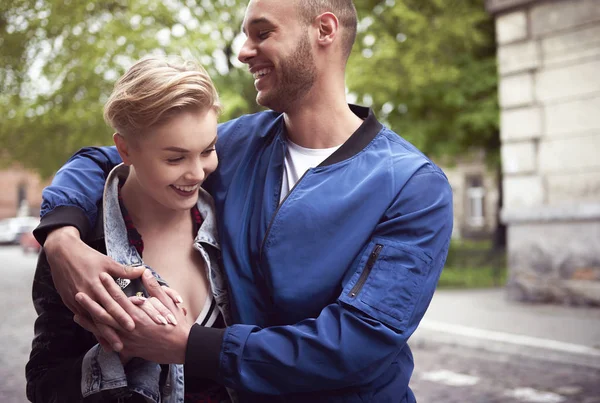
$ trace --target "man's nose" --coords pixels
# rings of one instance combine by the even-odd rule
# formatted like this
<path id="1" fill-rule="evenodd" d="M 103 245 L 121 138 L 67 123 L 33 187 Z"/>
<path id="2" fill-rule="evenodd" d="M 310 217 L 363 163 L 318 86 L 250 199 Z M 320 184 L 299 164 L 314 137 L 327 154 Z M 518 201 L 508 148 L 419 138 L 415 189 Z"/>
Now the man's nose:
<path id="1" fill-rule="evenodd" d="M 238 54 L 238 60 L 243 63 L 247 64 L 256 54 L 256 50 L 250 38 L 248 38 L 244 43 Z"/>

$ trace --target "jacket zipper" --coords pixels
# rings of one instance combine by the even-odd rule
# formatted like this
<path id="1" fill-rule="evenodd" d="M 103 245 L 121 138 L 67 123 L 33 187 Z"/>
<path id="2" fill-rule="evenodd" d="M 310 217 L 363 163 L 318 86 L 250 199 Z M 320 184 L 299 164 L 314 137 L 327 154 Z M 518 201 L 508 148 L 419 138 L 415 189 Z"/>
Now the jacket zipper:
<path id="1" fill-rule="evenodd" d="M 373 250 L 370 255 L 365 267 L 358 281 L 350 291 L 347 295 L 354 299 L 360 291 L 364 285 L 383 247 L 384 246 L 380 244 L 376 244 Z"/>
<path id="2" fill-rule="evenodd" d="M 297 186 L 312 168 L 309 168 L 300 178 L 295 184 L 278 206 L 270 222 L 262 242 L 259 255 L 259 261 L 262 261 L 262 256 L 264 248 L 265 243 L 268 238 L 271 228 L 275 220 L 277 214 L 287 199 L 292 193 Z M 282 171 L 282 178 L 283 176 L 283 169 Z M 280 187 L 281 189 L 281 184 Z"/>

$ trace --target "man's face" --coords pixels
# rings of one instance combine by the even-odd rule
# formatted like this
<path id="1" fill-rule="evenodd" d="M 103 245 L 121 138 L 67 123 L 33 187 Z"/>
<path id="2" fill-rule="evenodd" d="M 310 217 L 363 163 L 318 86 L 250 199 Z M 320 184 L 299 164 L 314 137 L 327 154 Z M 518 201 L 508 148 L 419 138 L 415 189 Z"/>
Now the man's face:
<path id="1" fill-rule="evenodd" d="M 239 60 L 247 64 L 255 79 L 255 87 L 257 91 L 257 102 L 261 105 L 280 112 L 286 112 L 300 105 L 304 97 L 311 89 L 316 79 L 317 72 L 307 26 L 298 19 L 295 1 L 265 0 L 252 0 L 247 9 L 243 25 L 247 39 L 239 54 Z"/>
<path id="2" fill-rule="evenodd" d="M 171 210 L 190 210 L 198 201 L 198 188 L 210 173 L 216 169 L 218 162 L 215 147 L 217 132 L 217 115 L 213 109 L 199 111 L 182 111 L 161 125 L 153 128 L 133 139 L 127 139 L 128 157 L 125 162 L 131 164 L 135 172 L 136 188 L 146 200 Z"/>

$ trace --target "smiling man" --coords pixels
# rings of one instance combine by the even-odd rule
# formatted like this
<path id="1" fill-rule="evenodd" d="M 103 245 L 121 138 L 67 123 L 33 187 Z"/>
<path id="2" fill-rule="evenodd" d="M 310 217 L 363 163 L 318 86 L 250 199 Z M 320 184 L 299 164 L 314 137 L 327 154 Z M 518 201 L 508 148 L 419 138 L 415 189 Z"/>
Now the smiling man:
<path id="1" fill-rule="evenodd" d="M 351 0 L 251 0 L 242 26 L 247 38 L 238 56 L 254 76 L 258 103 L 272 110 L 244 116 L 220 125 L 217 149 L 220 165 L 204 185 L 216 201 L 224 268 L 230 289 L 230 304 L 234 322 L 225 329 L 204 328 L 196 324 L 184 332 L 167 332 L 160 325 L 139 326 L 127 313 L 127 306 L 110 311 L 114 318 L 134 331 L 116 329 L 115 348 L 129 351 L 140 344 L 148 347 L 136 352 L 143 358 L 167 363 L 185 360 L 186 370 L 200 377 L 210 377 L 237 391 L 241 402 L 415 402 L 408 385 L 413 369 L 413 358 L 407 342 L 421 320 L 432 297 L 446 257 L 452 229 L 452 193 L 444 173 L 408 142 L 378 122 L 371 110 L 345 103 L 345 68 L 356 33 L 357 15 Z M 114 286 L 100 280 L 102 272 L 122 277 L 133 275 L 103 256 L 96 255 L 79 240 L 93 222 L 107 171 L 120 160 L 114 148 L 89 149 L 80 152 L 63 167 L 44 194 L 43 219 L 36 236 L 42 241 L 49 232 L 45 245 L 56 285 L 67 305 L 80 314 L 84 311 L 74 298 L 77 290 L 94 299 L 94 288 Z M 82 304 L 99 322 L 103 321 L 91 304 Z M 157 296 L 167 305 L 171 302 L 158 292 Z"/>

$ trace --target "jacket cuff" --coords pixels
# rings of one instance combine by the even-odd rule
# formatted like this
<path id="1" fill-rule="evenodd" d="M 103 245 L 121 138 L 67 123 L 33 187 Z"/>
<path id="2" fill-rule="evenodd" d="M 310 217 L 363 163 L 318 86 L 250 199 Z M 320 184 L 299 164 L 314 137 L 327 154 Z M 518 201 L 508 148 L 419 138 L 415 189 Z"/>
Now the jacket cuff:
<path id="1" fill-rule="evenodd" d="M 191 329 L 188 339 L 185 360 L 185 373 L 194 377 L 205 378 L 216 380 L 219 367 L 221 349 L 225 332 L 225 329 L 209 328 L 194 324 Z"/>
<path id="2" fill-rule="evenodd" d="M 81 391 L 83 397 L 86 398 L 102 392 L 103 398 L 121 398 L 129 395 L 127 388 L 127 378 L 123 366 L 117 353 L 105 351 L 97 344 L 88 351 L 85 355 L 82 362 Z"/>
<path id="3" fill-rule="evenodd" d="M 34 229 L 33 234 L 37 241 L 43 246 L 49 233 L 58 228 L 66 226 L 72 226 L 77 228 L 80 234 L 81 239 L 85 239 L 90 231 L 90 224 L 83 210 L 77 207 L 71 206 L 59 206 L 42 217 L 39 225 Z"/>

